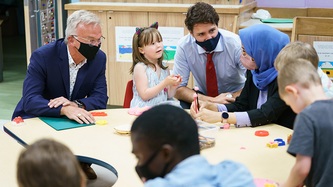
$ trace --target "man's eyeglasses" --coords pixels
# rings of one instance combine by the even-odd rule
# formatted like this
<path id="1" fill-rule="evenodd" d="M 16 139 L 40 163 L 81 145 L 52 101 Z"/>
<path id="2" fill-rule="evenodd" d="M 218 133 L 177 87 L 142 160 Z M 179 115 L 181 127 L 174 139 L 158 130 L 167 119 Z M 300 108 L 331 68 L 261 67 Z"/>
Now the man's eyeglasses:
<path id="1" fill-rule="evenodd" d="M 75 39 L 80 42 L 81 42 L 78 38 L 79 38 L 85 41 L 86 42 L 82 42 L 85 43 L 90 45 L 88 46 L 97 46 L 101 44 L 105 39 L 105 38 L 106 37 L 102 36 L 97 40 L 90 39 L 81 37 L 76 35 L 72 35 L 74 39 Z"/>

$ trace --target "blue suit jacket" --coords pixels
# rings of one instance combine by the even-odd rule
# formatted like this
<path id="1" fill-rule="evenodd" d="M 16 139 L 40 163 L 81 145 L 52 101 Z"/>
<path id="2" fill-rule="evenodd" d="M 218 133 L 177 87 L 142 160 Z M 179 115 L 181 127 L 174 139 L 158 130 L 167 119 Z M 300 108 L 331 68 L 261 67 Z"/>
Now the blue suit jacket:
<path id="1" fill-rule="evenodd" d="M 23 85 L 23 95 L 14 112 L 12 118 L 19 116 L 23 118 L 28 118 L 40 116 L 60 117 L 61 105 L 57 108 L 49 108 L 48 106 L 49 100 L 62 96 L 68 99 L 70 98 L 69 62 L 68 57 L 67 46 L 62 38 L 56 41 L 41 47 L 33 52 L 30 59 L 30 62 Z M 106 78 L 105 74 L 106 68 L 106 57 L 105 53 L 99 50 L 94 59 L 89 61 L 79 69 L 75 85 L 73 89 L 71 100 L 79 100 L 84 103 L 86 110 L 105 109 L 108 100 L 107 91 Z"/>

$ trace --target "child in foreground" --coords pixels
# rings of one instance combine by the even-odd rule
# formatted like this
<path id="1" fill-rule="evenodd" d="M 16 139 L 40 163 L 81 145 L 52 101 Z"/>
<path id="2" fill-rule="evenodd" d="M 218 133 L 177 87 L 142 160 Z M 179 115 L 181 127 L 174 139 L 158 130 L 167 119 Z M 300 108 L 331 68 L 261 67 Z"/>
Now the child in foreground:
<path id="1" fill-rule="evenodd" d="M 333 186 L 332 174 L 333 172 L 333 151 L 332 147 L 333 137 L 333 118 L 332 114 L 333 106 L 333 100 L 329 100 L 325 94 L 321 84 L 321 81 L 318 75 L 317 70 L 308 60 L 300 59 L 294 59 L 294 63 L 286 63 L 279 71 L 278 79 L 279 93 L 281 98 L 292 108 L 294 112 L 298 114 L 295 120 L 294 127 L 294 132 L 289 146 L 287 152 L 296 157 L 296 162 L 291 171 L 287 181 L 281 186 L 286 187 L 305 186 L 309 187 L 315 186 L 318 187 L 322 186 L 324 187 Z"/>
<path id="2" fill-rule="evenodd" d="M 240 187 L 255 187 L 251 173 L 242 164 L 227 160 L 223 161 L 216 165 L 211 165 L 200 153 L 198 135 L 198 128 L 196 123 L 188 113 L 181 108 L 170 105 L 160 105 L 154 107 L 147 111 L 142 113 L 133 123 L 131 130 L 132 152 L 138 160 L 138 164 L 135 168 L 139 176 L 145 184 L 145 187 L 182 187 L 186 186 L 193 187 L 213 186 Z"/>
<path id="3" fill-rule="evenodd" d="M 180 76 L 170 75 L 168 68 L 163 61 L 163 52 L 164 50 L 162 37 L 158 29 L 158 24 L 157 22 L 149 27 L 139 28 L 136 29 L 136 33 L 134 34 L 132 44 L 133 52 L 132 56 L 133 60 L 133 64 L 130 70 L 130 73 L 133 74 L 133 98 L 130 105 L 130 108 L 138 107 L 140 108 L 148 106 L 153 106 L 161 103 L 166 101 L 174 97 L 177 87 L 181 83 L 182 79 Z"/>
<path id="4" fill-rule="evenodd" d="M 81 168 L 76 157 L 73 154 L 69 148 L 63 144 L 49 139 L 41 139 L 30 145 L 20 154 L 17 165 L 17 178 L 19 187 L 86 187 L 86 177 Z"/>
<path id="5" fill-rule="evenodd" d="M 290 43 L 283 48 L 278 55 L 275 60 L 274 65 L 277 71 L 282 68 L 283 65 L 285 64 L 294 62 L 296 58 L 302 58 L 307 60 L 312 63 L 315 68 L 317 68 L 317 71 L 319 76 L 321 80 L 322 85 L 326 95 L 330 98 L 333 98 L 333 84 L 329 77 L 323 72 L 321 68 L 318 67 L 319 59 L 319 57 L 314 47 L 308 43 L 306 43 L 299 41 L 294 42 Z"/>

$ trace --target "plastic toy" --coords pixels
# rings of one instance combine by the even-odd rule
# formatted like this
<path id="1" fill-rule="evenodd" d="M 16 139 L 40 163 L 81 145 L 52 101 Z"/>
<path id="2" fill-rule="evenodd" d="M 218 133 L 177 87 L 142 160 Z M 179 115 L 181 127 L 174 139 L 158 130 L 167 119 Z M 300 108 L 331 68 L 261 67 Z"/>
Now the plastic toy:
<path id="1" fill-rule="evenodd" d="M 106 125 L 107 123 L 107 121 L 105 120 L 98 120 L 94 123 L 97 125 Z"/>
<path id="2" fill-rule="evenodd" d="M 287 144 L 290 144 L 291 138 L 292 140 L 292 134 L 289 134 L 287 138 Z"/>
<path id="3" fill-rule="evenodd" d="M 107 116 L 107 113 L 105 112 L 89 112 L 93 115 L 91 116 Z"/>
<path id="4" fill-rule="evenodd" d="M 265 130 L 259 130 L 255 131 L 255 133 L 256 136 L 264 137 L 269 135 L 269 132 Z"/>
<path id="5" fill-rule="evenodd" d="M 278 142 L 278 146 L 285 146 L 286 145 L 284 140 L 280 138 L 276 138 L 278 139 L 274 139 L 274 142 Z"/>
<path id="6" fill-rule="evenodd" d="M 274 142 L 269 142 L 265 145 L 267 145 L 267 147 L 272 148 L 277 148 L 278 146 L 278 142 L 272 141 Z"/>
<path id="7" fill-rule="evenodd" d="M 230 124 L 228 123 L 226 123 L 223 125 L 223 129 L 230 129 Z"/>
<path id="8" fill-rule="evenodd" d="M 18 116 L 16 117 L 11 121 L 17 124 L 21 123 L 25 122 L 24 121 L 21 116 Z"/>

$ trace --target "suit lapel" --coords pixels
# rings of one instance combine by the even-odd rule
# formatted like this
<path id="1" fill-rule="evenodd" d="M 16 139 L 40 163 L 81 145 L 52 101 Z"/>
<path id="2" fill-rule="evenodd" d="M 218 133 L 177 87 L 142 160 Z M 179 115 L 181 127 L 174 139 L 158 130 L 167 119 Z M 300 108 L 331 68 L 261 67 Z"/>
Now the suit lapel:
<path id="1" fill-rule="evenodd" d="M 63 84 L 65 88 L 66 94 L 66 98 L 70 98 L 69 95 L 69 86 L 70 88 L 69 81 L 69 64 L 68 55 L 67 46 L 64 41 L 59 46 L 60 50 L 59 48 L 59 68 L 61 73 Z"/>

